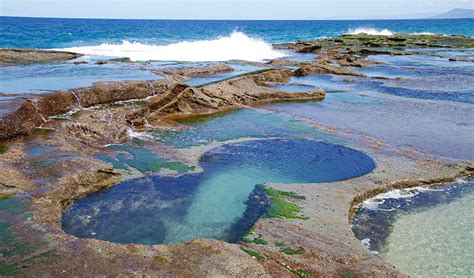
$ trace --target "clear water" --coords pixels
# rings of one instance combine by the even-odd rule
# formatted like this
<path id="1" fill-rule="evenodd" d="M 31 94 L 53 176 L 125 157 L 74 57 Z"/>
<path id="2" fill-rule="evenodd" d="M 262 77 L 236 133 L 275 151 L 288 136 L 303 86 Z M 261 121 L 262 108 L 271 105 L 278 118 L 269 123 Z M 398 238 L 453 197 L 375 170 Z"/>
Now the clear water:
<path id="1" fill-rule="evenodd" d="M 158 75 L 154 74 L 139 64 L 115 63 L 111 63 L 97 66 L 93 59 L 90 64 L 86 64 L 74 65 L 72 60 L 65 63 L 40 64 L 21 66 L 16 66 L 0 67 L 0 92 L 7 93 L 39 93 L 51 90 L 62 90 L 90 86 L 93 82 L 104 81 L 141 80 L 148 80 L 163 79 Z"/>
<path id="2" fill-rule="evenodd" d="M 392 146 L 413 148 L 425 153 L 445 159 L 463 160 L 470 161 L 474 159 L 474 127 L 471 122 L 474 99 L 474 83 L 471 75 L 466 74 L 470 71 L 471 65 L 460 67 L 456 64 L 446 63 L 446 67 L 451 66 L 460 70 L 444 69 L 451 74 L 440 75 L 437 67 L 439 60 L 435 57 L 424 58 L 424 64 L 429 64 L 430 59 L 434 59 L 432 68 L 420 66 L 413 66 L 414 70 L 403 68 L 398 64 L 409 63 L 404 56 L 390 57 L 391 64 L 384 67 L 390 70 L 404 71 L 407 75 L 411 74 L 410 78 L 398 80 L 372 80 L 364 78 L 324 75 L 318 75 L 295 78 L 291 81 L 300 84 L 306 84 L 322 88 L 328 92 L 324 101 L 320 102 L 272 104 L 264 107 L 269 111 L 278 112 L 309 119 L 323 125 L 358 134 L 362 133 L 381 140 Z M 381 66 L 375 66 L 375 71 L 380 71 Z M 419 71 L 424 71 L 420 76 Z"/>
<path id="3" fill-rule="evenodd" d="M 242 110 L 226 112 L 210 116 L 203 116 L 185 119 L 180 122 L 186 125 L 186 129 L 170 130 L 161 130 L 154 133 L 155 140 L 164 144 L 180 148 L 186 148 L 207 145 L 216 142 L 221 142 L 245 138 L 272 138 L 277 137 L 291 139 L 300 139 L 323 140 L 341 143 L 334 135 L 319 130 L 306 123 L 297 120 L 290 116 L 254 109 L 242 109 Z"/>
<path id="4" fill-rule="evenodd" d="M 407 190 L 399 190 L 382 194 L 366 201 L 361 209 L 355 216 L 353 228 L 356 235 L 371 250 L 406 273 L 413 277 L 472 277 L 474 273 L 474 267 L 472 263 L 474 259 L 474 236 L 472 230 L 474 223 L 474 184 L 472 180 L 467 182 L 456 182 L 441 188 L 431 189 L 418 188 Z"/>
<path id="5" fill-rule="evenodd" d="M 278 90 L 290 92 L 306 92 L 311 91 L 316 89 L 316 87 L 310 85 L 294 84 L 285 84 L 281 85 L 276 85 L 272 86 L 273 89 Z"/>
<path id="6" fill-rule="evenodd" d="M 146 174 L 149 173 L 172 172 L 181 173 L 194 170 L 194 166 L 187 165 L 177 161 L 173 161 L 171 158 L 156 151 L 152 146 L 148 146 L 136 139 L 133 143 L 112 145 L 107 147 L 105 151 L 96 155 L 96 158 L 100 159 L 113 165 L 115 169 L 120 169 L 129 172 L 133 170 L 137 170 L 142 173 Z"/>
<path id="7" fill-rule="evenodd" d="M 388 64 L 386 65 L 376 65 L 361 69 L 352 69 L 372 76 L 387 77 L 392 79 L 382 80 L 360 80 L 358 85 L 367 90 L 375 90 L 390 94 L 406 97 L 425 99 L 444 100 L 474 104 L 474 63 L 470 62 L 456 62 L 448 61 L 448 58 L 444 58 L 433 56 L 423 56 L 419 55 L 409 56 L 393 56 L 379 55 L 371 58 Z M 465 54 L 466 50 L 458 50 L 461 55 Z M 474 55 L 472 51 L 467 55 Z M 451 54 L 457 53 L 452 50 Z"/>
<path id="8" fill-rule="evenodd" d="M 80 237 L 88 237 L 123 243 L 137 243 L 148 244 L 180 242 L 203 237 L 234 241 L 254 224 L 243 220 L 244 213 L 248 218 L 252 209 L 259 209 L 248 205 L 249 195 L 258 183 L 310 183 L 339 181 L 367 174 L 375 168 L 375 163 L 370 157 L 358 151 L 343 146 L 314 141 L 298 140 L 274 140 L 249 141 L 225 145 L 212 149 L 201 157 L 200 164 L 204 171 L 199 174 L 186 174 L 176 177 L 165 177 L 155 176 L 126 181 L 104 191 L 75 202 L 63 215 L 63 228 L 68 232 Z M 245 225 L 238 225 L 242 220 Z"/>

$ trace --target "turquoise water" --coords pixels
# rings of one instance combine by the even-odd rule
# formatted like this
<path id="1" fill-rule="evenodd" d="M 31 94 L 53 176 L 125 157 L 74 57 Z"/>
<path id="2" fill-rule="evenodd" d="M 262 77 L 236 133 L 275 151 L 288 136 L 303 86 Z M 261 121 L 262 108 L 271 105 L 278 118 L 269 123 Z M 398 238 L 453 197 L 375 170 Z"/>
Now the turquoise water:
<path id="1" fill-rule="evenodd" d="M 379 195 L 365 202 L 354 218 L 353 229 L 356 235 L 369 249 L 397 267 L 402 271 L 413 277 L 472 277 L 474 273 L 474 252 L 474 237 L 472 228 L 474 224 L 474 181 L 462 181 L 450 184 L 445 187 L 432 189 L 420 188 L 393 191 Z"/>
<path id="2" fill-rule="evenodd" d="M 174 161 L 165 155 L 162 155 L 151 146 L 146 146 L 138 140 L 133 140 L 136 142 L 119 145 L 113 145 L 106 147 L 106 151 L 96 155 L 96 158 L 100 159 L 113 165 L 115 169 L 120 169 L 129 172 L 133 170 L 137 170 L 142 173 L 159 173 L 163 171 L 181 173 L 194 170 L 194 166 L 187 165 L 177 161 Z"/>
<path id="3" fill-rule="evenodd" d="M 154 133 L 154 139 L 164 144 L 182 148 L 205 145 L 215 142 L 220 142 L 245 138 L 264 138 L 275 137 L 293 139 L 302 138 L 316 140 L 331 140 L 331 142 L 339 142 L 333 135 L 314 128 L 310 125 L 297 120 L 292 117 L 277 113 L 267 112 L 256 109 L 242 109 L 242 110 L 220 113 L 216 115 L 190 118 L 181 121 L 187 127 L 182 130 L 160 130 Z"/>
<path id="4" fill-rule="evenodd" d="M 371 158 L 361 152 L 343 146 L 314 141 L 298 140 L 274 140 L 249 141 L 225 145 L 210 150 L 201 157 L 199 162 L 204 172 L 197 174 L 186 174 L 176 177 L 166 177 L 154 176 L 126 181 L 106 190 L 75 202 L 63 215 L 63 229 L 79 237 L 95 238 L 114 242 L 151 244 L 180 242 L 202 237 L 236 241 L 263 213 L 258 202 L 255 206 L 249 203 L 253 198 L 250 194 L 258 183 L 311 183 L 339 181 L 367 174 L 375 168 L 375 163 Z"/>

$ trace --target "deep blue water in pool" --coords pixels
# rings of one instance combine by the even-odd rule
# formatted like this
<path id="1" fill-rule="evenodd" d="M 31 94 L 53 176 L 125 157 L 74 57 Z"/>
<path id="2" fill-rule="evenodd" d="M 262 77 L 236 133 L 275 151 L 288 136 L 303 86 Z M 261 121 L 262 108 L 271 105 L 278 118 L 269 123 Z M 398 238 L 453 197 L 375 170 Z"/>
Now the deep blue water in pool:
<path id="1" fill-rule="evenodd" d="M 121 243 L 132 243 L 151 244 L 180 242 L 203 237 L 234 241 L 247 231 L 264 212 L 259 202 L 251 202 L 250 194 L 257 184 L 272 183 L 315 183 L 339 181 L 360 176 L 371 172 L 376 166 L 374 161 L 362 152 L 342 146 L 315 141 L 274 139 L 272 140 L 256 140 L 224 145 L 210 150 L 201 157 L 200 162 L 203 172 L 199 173 L 185 174 L 175 177 L 151 176 L 122 182 L 112 188 L 75 202 L 63 215 L 63 226 L 64 230 L 79 237 L 98 239 Z"/>

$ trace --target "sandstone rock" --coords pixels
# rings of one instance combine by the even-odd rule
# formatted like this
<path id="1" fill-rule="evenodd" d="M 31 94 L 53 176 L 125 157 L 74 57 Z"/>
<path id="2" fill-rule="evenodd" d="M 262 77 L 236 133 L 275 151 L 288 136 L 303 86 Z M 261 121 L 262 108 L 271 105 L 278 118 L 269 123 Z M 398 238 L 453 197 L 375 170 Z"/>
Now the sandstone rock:
<path id="1" fill-rule="evenodd" d="M 284 82 L 289 80 L 289 75 L 292 71 L 284 70 L 274 70 L 238 78 L 212 84 L 198 88 L 189 87 L 182 85 L 177 86 L 173 89 L 159 96 L 153 98 L 148 106 L 141 111 L 133 113 L 126 118 L 130 123 L 139 124 L 145 122 L 139 118 L 144 116 L 149 123 L 158 123 L 161 119 L 182 115 L 205 114 L 218 112 L 222 110 L 240 108 L 249 105 L 254 105 L 262 103 L 278 101 L 299 100 L 305 100 L 309 99 L 320 100 L 324 98 L 324 92 L 320 91 L 306 92 L 301 93 L 277 91 L 261 85 L 270 82 Z"/>
<path id="2" fill-rule="evenodd" d="M 260 85 L 265 85 L 265 83 L 285 83 L 289 82 L 291 74 L 291 70 L 270 70 L 261 73 L 252 75 L 252 77 L 257 84 Z"/>
<path id="3" fill-rule="evenodd" d="M 359 73 L 346 69 L 343 67 L 336 67 L 325 64 L 319 63 L 314 63 L 310 65 L 302 67 L 294 71 L 293 74 L 296 76 L 304 76 L 314 74 L 328 74 L 343 75 L 360 76 L 364 76 L 363 74 Z"/>
<path id="4" fill-rule="evenodd" d="M 45 50 L 29 49 L 4 48 L 0 50 L 0 65 L 11 65 L 24 64 L 39 63 L 53 61 L 68 60 L 77 58 L 83 55 L 79 54 L 70 52 Z"/>
<path id="5" fill-rule="evenodd" d="M 189 76 L 210 75 L 216 74 L 219 73 L 223 73 L 233 71 L 233 68 L 225 64 L 215 64 L 210 66 L 202 67 L 193 67 L 173 68 L 169 68 L 162 70 L 172 72 L 179 75 Z"/>
<path id="6" fill-rule="evenodd" d="M 215 64 L 210 66 L 200 67 L 193 67 L 173 68 L 169 68 L 158 70 L 153 71 L 153 73 L 157 74 L 164 77 L 165 79 L 176 82 L 180 82 L 185 81 L 190 79 L 190 77 L 197 76 L 212 75 L 221 73 L 230 72 L 234 70 L 233 68 L 225 64 Z"/>
<path id="7" fill-rule="evenodd" d="M 318 44 L 313 44 L 315 45 L 312 45 L 304 47 L 297 49 L 297 52 L 302 53 L 313 53 L 322 48 L 322 46 Z"/>
<path id="8" fill-rule="evenodd" d="M 6 112 L 0 115 L 0 140 L 5 140 L 13 138 L 17 136 L 30 135 L 36 128 L 38 126 L 44 122 L 31 101 L 27 100 L 19 99 L 14 100 L 6 102 L 8 103 L 3 103 L 0 105 L 6 105 L 8 108 Z"/>
<path id="9" fill-rule="evenodd" d="M 171 88 L 173 82 L 162 80 L 158 80 L 154 81 L 135 81 L 113 82 L 104 83 L 102 82 L 96 83 L 90 87 L 74 90 L 73 91 L 78 97 L 82 107 L 88 107 L 100 104 L 104 104 L 133 99 L 140 99 L 162 93 Z"/>
<path id="10" fill-rule="evenodd" d="M 307 65 L 312 64 L 309 62 L 303 62 L 290 60 L 284 59 L 276 59 L 268 62 L 269 65 L 276 66 L 296 67 L 306 66 Z"/>
<path id="11" fill-rule="evenodd" d="M 84 110 L 78 111 L 70 121 L 60 121 L 55 125 L 57 130 L 60 130 L 65 133 L 72 135 L 72 137 L 90 145 L 101 145 L 117 143 L 123 143 L 127 141 L 128 137 L 127 131 L 129 128 L 126 121 L 125 116 L 131 109 L 133 112 L 133 108 L 128 106 L 113 106 L 111 107 L 103 107 L 102 109 Z"/>
<path id="12" fill-rule="evenodd" d="M 57 93 L 52 93 L 39 96 L 36 100 L 32 100 L 35 102 L 39 112 L 45 117 L 55 116 L 56 115 L 63 114 L 73 109 L 78 103 L 78 101 L 72 92 L 59 92 Z"/>

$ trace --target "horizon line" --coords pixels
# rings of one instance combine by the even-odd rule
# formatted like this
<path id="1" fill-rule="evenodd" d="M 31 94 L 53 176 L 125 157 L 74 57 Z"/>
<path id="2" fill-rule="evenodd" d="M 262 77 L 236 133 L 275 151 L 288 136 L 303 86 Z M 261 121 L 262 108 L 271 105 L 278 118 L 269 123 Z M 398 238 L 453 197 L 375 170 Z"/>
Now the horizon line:
<path id="1" fill-rule="evenodd" d="M 411 17 L 403 18 L 383 18 L 385 19 L 377 18 L 345 18 L 323 19 L 309 19 L 311 18 L 305 19 L 245 19 L 217 18 L 151 18 L 120 18 L 116 17 L 106 18 L 84 17 L 70 17 L 28 16 L 4 15 L 0 15 L 0 17 L 20 18 L 55 19 L 70 19 L 93 20 L 148 20 L 165 21 L 163 20 L 178 21 L 184 20 L 191 21 L 373 21 L 396 20 L 454 20 L 473 19 L 471 18 L 428 18 Z"/>

